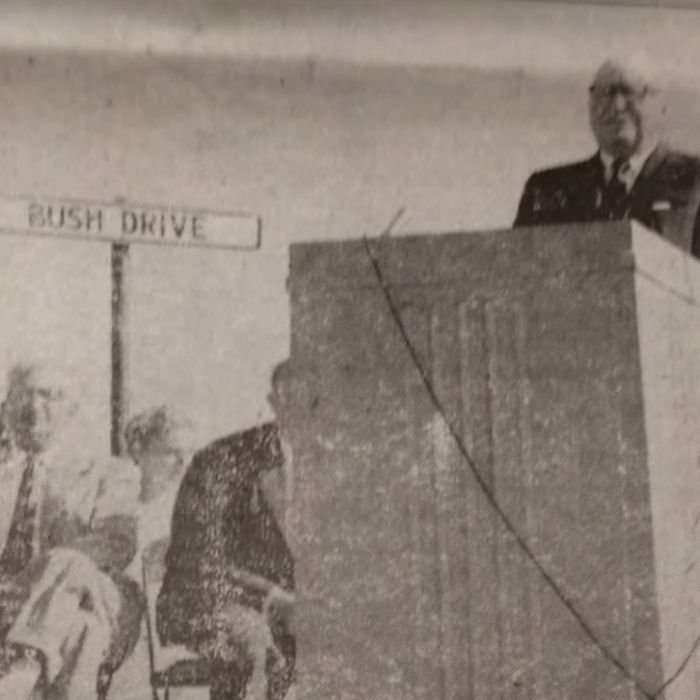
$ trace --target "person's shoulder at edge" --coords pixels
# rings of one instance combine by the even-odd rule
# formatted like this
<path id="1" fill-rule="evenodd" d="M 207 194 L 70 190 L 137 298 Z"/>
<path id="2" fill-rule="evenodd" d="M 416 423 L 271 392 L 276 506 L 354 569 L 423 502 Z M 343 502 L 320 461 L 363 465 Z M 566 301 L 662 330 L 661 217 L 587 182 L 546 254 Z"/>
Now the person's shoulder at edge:
<path id="1" fill-rule="evenodd" d="M 659 151 L 663 170 L 671 174 L 674 179 L 682 180 L 688 178 L 700 178 L 700 155 L 676 148 L 665 144 L 660 144 Z"/>

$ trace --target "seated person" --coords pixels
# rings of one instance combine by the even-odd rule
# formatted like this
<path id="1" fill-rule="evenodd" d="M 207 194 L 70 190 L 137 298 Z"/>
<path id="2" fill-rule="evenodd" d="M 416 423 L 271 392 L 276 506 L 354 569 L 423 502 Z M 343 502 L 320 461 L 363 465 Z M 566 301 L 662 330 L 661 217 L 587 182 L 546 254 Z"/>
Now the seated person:
<path id="1" fill-rule="evenodd" d="M 140 570 L 143 551 L 149 543 L 169 537 L 174 504 L 185 469 L 194 451 L 194 436 L 192 426 L 186 419 L 167 406 L 159 406 L 140 413 L 129 420 L 124 432 L 127 453 L 140 470 L 140 489 L 138 509 L 138 542 L 137 553 L 129 570 L 132 575 L 140 580 Z"/>
<path id="2" fill-rule="evenodd" d="M 277 425 L 268 423 L 219 439 L 196 454 L 184 477 L 174 509 L 171 542 L 166 559 L 166 572 L 157 603 L 157 628 L 163 644 L 182 644 L 210 660 L 212 672 L 211 700 L 241 700 L 245 698 L 284 698 L 292 681 L 295 656 L 295 642 L 286 613 L 293 602 L 294 577 L 292 556 L 273 512 L 264 495 L 260 480 L 269 470 L 282 468 L 283 458 Z"/>
<path id="3" fill-rule="evenodd" d="M 137 514 L 137 553 L 126 572 L 143 585 L 143 556 L 149 545 L 169 540 L 173 507 L 183 474 L 192 455 L 194 434 L 190 422 L 171 408 L 163 405 L 143 411 L 132 417 L 127 423 L 124 434 L 126 452 L 140 470 L 140 481 Z M 146 685 L 149 665 L 149 649 L 145 625 L 138 643 L 133 653 L 115 677 L 112 689 L 115 699 L 133 693 L 134 679 L 141 678 Z M 180 659 L 197 657 L 182 646 L 170 646 L 156 651 L 158 666 L 168 666 Z M 152 591 L 143 591 L 150 595 Z"/>
<path id="4" fill-rule="evenodd" d="M 106 684 L 114 671 L 132 650 L 138 636 L 143 603 L 138 586 L 123 573 L 136 551 L 136 521 L 134 515 L 139 473 L 131 463 L 114 458 L 99 461 L 80 454 L 80 435 L 70 436 L 68 418 L 71 412 L 65 395 L 40 367 L 18 366 L 9 372 L 6 398 L 0 410 L 3 433 L 3 450 L 0 463 L 0 700 L 47 699 L 94 700 L 99 683 Z"/>

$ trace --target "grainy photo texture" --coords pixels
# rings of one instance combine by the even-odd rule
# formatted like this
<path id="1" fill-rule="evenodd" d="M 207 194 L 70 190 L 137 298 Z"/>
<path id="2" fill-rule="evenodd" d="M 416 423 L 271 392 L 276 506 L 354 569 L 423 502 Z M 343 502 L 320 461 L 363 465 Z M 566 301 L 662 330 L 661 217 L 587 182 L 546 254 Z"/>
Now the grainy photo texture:
<path id="1" fill-rule="evenodd" d="M 0 500 L 0 700 L 700 700 L 700 78 L 700 10 L 517 2 L 202 2 L 97 3 L 9 3 L 0 31 Z"/>

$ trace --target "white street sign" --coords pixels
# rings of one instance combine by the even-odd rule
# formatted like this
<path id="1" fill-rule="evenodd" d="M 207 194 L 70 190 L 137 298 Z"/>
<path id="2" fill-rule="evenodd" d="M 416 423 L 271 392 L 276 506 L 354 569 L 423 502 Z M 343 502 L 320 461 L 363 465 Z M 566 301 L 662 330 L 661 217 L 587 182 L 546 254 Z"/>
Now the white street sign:
<path id="1" fill-rule="evenodd" d="M 56 238 L 77 239 L 128 244 L 137 243 L 227 249 L 254 250 L 261 246 L 261 219 L 253 214 L 134 203 L 120 200 L 110 203 L 36 197 L 38 198 L 12 199 L 0 198 L 0 234 L 23 235 L 35 235 Z"/>

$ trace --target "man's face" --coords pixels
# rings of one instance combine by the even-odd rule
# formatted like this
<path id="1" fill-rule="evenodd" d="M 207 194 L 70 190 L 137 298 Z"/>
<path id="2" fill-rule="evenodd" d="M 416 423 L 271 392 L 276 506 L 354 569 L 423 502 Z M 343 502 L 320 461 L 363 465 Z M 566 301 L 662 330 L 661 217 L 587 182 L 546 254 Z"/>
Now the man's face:
<path id="1" fill-rule="evenodd" d="M 647 124 L 647 112 L 648 90 L 644 83 L 622 67 L 612 64 L 607 64 L 598 71 L 590 88 L 589 107 L 590 125 L 600 148 L 614 157 L 629 158 L 642 148 Z"/>
<path id="2" fill-rule="evenodd" d="M 27 452 L 37 453 L 46 449 L 50 442 L 53 434 L 57 404 L 60 397 L 59 393 L 54 391 L 43 382 L 38 374 L 28 373 L 13 382 L 7 397 L 7 420 L 17 446 Z"/>

